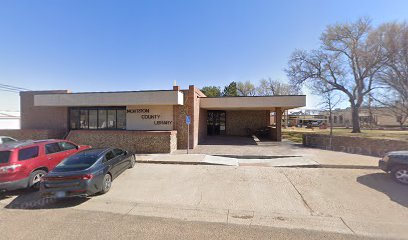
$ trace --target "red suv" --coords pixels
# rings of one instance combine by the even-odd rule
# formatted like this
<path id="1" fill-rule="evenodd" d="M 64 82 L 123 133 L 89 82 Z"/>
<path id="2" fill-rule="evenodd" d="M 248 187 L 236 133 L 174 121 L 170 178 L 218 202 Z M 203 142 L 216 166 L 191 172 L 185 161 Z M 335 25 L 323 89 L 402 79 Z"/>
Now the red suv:
<path id="1" fill-rule="evenodd" d="M 5 190 L 13 190 L 30 187 L 37 187 L 40 181 L 41 177 L 50 171 L 65 158 L 74 154 L 82 150 L 90 148 L 90 146 L 80 146 L 68 141 L 62 140 L 43 140 L 31 141 L 22 141 L 4 144 L 0 146 L 0 191 Z"/>

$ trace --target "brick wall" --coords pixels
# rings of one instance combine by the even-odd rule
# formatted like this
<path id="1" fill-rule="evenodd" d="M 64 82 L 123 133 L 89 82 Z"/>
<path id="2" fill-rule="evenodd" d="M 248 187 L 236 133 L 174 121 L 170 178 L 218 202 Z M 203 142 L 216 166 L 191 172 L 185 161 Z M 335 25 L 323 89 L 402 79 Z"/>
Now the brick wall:
<path id="1" fill-rule="evenodd" d="M 381 139 L 374 139 L 358 137 L 333 136 L 332 141 L 332 147 L 330 148 L 328 135 L 310 134 L 303 134 L 303 145 L 309 147 L 315 147 L 329 150 L 345 152 L 356 154 L 367 155 L 381 157 L 387 152 L 392 151 L 408 150 L 408 142 L 404 141 Z"/>
<path id="2" fill-rule="evenodd" d="M 14 138 L 18 140 L 33 140 L 52 139 L 62 139 L 66 133 L 64 130 L 49 130 L 29 129 L 16 130 L 18 129 L 14 130 L 0 130 L 0 136 L 9 136 Z"/>
<path id="3" fill-rule="evenodd" d="M 270 117 L 270 112 L 265 110 L 244 110 L 240 111 L 226 111 L 226 135 L 237 136 L 246 136 L 247 134 L 246 128 L 249 128 L 253 132 L 258 129 L 269 125 Z"/>
<path id="4" fill-rule="evenodd" d="M 21 129 L 57 129 L 68 130 L 68 111 L 67 107 L 38 107 L 34 106 L 34 95 L 46 94 L 55 93 L 67 93 L 67 90 L 61 90 L 57 91 L 33 91 L 21 92 L 20 95 L 21 122 Z"/>
<path id="5" fill-rule="evenodd" d="M 88 130 L 71 130 L 67 138 L 67 139 L 76 143 L 86 145 L 90 145 L 95 148 L 100 147 L 116 147 L 136 153 L 170 153 L 177 149 L 177 131 L 118 131 Z"/>
<path id="6" fill-rule="evenodd" d="M 198 141 L 199 143 L 203 141 L 206 138 L 207 134 L 207 114 L 208 114 L 206 109 L 200 109 L 199 129 L 198 136 Z"/>
<path id="7" fill-rule="evenodd" d="M 187 133 L 188 131 L 186 122 L 186 117 L 188 114 L 191 118 L 190 133 L 190 148 L 194 148 L 198 143 L 200 135 L 200 118 L 203 116 L 199 116 L 205 112 L 200 111 L 200 97 L 206 97 L 203 93 L 192 85 L 190 85 L 188 90 L 182 90 L 184 97 L 184 105 L 178 106 L 173 106 L 173 110 L 174 118 L 173 116 L 174 124 L 174 128 L 177 132 L 177 145 L 179 149 L 187 149 Z M 175 86 L 172 90 L 180 90 L 179 86 Z"/>

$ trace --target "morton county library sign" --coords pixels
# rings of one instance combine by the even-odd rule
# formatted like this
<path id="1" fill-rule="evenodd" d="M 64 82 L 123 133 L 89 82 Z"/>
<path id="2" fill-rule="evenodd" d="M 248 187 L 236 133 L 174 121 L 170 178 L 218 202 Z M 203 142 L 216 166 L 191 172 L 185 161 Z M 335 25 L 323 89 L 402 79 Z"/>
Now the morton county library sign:
<path id="1" fill-rule="evenodd" d="M 127 129 L 132 130 L 173 130 L 173 106 L 151 106 L 147 107 L 145 106 L 141 107 L 135 106 L 131 106 L 127 108 Z"/>

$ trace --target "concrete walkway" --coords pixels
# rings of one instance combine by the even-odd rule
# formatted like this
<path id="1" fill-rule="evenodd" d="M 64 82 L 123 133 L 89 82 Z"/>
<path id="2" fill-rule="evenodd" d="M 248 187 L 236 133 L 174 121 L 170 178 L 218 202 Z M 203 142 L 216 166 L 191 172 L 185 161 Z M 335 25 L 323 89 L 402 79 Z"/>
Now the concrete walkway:
<path id="1" fill-rule="evenodd" d="M 316 162 L 306 157 L 277 157 L 263 158 L 240 156 L 217 156 L 202 154 L 150 154 L 144 155 L 140 154 L 135 156 L 138 163 L 145 163 L 168 164 L 179 164 L 202 165 L 214 165 L 237 166 L 254 166 L 277 167 L 316 167 L 320 165 Z"/>
<path id="2" fill-rule="evenodd" d="M 187 155 L 186 150 L 178 150 L 172 154 L 140 154 L 136 156 L 139 162 L 148 163 L 188 164 L 208 164 L 234 166 L 253 166 L 276 167 L 317 167 L 340 168 L 373 169 L 377 168 L 379 159 L 375 157 L 311 148 L 307 148 L 289 141 L 275 142 L 258 142 L 254 141 L 250 138 L 222 137 L 209 142 L 199 145 L 194 149 L 190 150 L 190 154 Z"/>
<path id="3" fill-rule="evenodd" d="M 214 156 L 218 156 L 235 157 L 239 159 L 238 161 L 243 165 L 247 166 L 252 164 L 256 166 L 286 166 L 290 167 L 301 166 L 310 166 L 317 165 L 321 167 L 360 168 L 368 168 L 372 169 L 377 168 L 379 159 L 375 157 L 361 155 L 341 152 L 337 152 L 312 148 L 307 148 L 287 140 L 279 142 L 262 141 L 258 142 L 251 138 L 241 137 L 218 136 L 208 138 L 194 149 L 189 152 L 193 154 L 204 154 Z M 171 155 L 185 155 L 187 150 L 178 150 Z M 276 157 L 286 157 L 279 159 Z"/>

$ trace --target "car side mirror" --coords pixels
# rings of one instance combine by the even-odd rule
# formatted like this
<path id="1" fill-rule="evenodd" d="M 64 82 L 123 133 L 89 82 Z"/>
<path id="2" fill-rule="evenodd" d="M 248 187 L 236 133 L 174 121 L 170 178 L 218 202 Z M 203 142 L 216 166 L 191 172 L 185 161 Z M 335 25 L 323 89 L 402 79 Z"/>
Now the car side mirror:
<path id="1" fill-rule="evenodd" d="M 124 155 L 128 155 L 130 153 L 128 151 L 124 151 Z"/>

